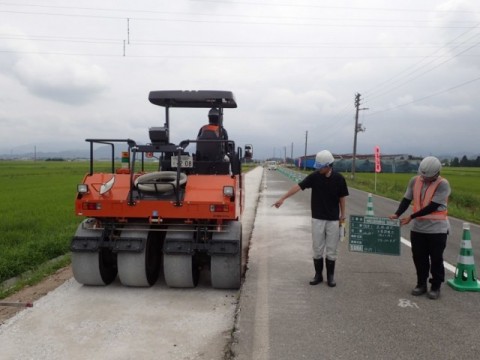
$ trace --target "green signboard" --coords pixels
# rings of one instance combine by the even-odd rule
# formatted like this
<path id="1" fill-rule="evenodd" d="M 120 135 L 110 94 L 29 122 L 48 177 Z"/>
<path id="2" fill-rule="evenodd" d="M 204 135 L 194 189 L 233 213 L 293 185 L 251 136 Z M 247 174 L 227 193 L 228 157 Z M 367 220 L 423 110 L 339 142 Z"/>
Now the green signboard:
<path id="1" fill-rule="evenodd" d="M 349 251 L 390 255 L 400 255 L 400 227 L 399 220 L 392 220 L 388 218 L 371 216 L 350 215 L 349 230 Z"/>

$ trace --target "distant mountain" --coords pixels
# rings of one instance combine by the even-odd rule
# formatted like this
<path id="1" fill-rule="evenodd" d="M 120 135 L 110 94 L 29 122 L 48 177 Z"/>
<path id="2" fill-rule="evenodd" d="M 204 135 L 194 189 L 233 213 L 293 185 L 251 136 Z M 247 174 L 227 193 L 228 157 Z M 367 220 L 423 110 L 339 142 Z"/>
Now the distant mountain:
<path id="1" fill-rule="evenodd" d="M 0 159 L 8 160 L 13 159 L 45 159 L 52 158 L 75 159 L 89 159 L 90 155 L 89 144 L 85 142 L 81 142 L 76 144 L 59 143 L 51 144 L 41 144 L 37 146 L 27 145 L 15 147 L 11 149 L 0 148 Z M 440 154 L 431 154 L 442 160 L 446 159 L 453 160 L 456 156 L 460 161 L 464 155 L 470 160 L 474 160 L 480 156 L 480 153 L 466 152 L 456 152 L 458 153 Z M 111 147 L 107 145 L 101 146 L 96 145 L 94 152 L 94 158 L 100 160 L 111 159 Z M 120 159 L 122 151 L 128 151 L 127 147 L 122 144 L 115 144 L 115 157 Z M 60 148 L 68 150 L 55 150 Z M 389 154 L 381 154 L 385 156 Z"/>
<path id="2" fill-rule="evenodd" d="M 50 151 L 32 151 L 32 147 L 28 147 L 28 150 L 23 152 L 17 148 L 14 152 L 12 149 L 9 153 L 0 153 L 0 159 L 6 160 L 19 159 L 47 159 L 51 158 L 74 159 L 90 159 L 90 152 L 89 145 L 85 144 L 85 148 L 81 150 L 72 150 Z M 111 159 L 111 147 L 107 145 L 104 145 L 94 149 L 94 159 L 100 160 Z M 119 145 L 115 145 L 115 157 L 120 159 L 122 151 L 126 151 L 128 150 L 127 146 Z"/>

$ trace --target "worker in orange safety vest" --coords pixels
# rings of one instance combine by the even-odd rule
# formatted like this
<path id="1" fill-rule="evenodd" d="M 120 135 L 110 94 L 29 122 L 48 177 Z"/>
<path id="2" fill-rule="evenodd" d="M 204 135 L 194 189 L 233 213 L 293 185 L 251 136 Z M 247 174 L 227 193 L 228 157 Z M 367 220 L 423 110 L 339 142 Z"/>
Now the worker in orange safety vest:
<path id="1" fill-rule="evenodd" d="M 220 110 L 221 109 L 215 108 L 211 108 L 208 114 L 209 123 L 203 126 L 200 129 L 197 137 L 200 138 L 205 131 L 211 131 L 215 133 L 217 137 L 223 140 L 228 140 L 228 134 L 223 125 L 223 115 Z"/>
<path id="2" fill-rule="evenodd" d="M 228 161 L 229 159 L 228 154 L 233 150 L 228 148 L 228 143 L 225 141 L 228 140 L 228 135 L 223 126 L 223 114 L 222 109 L 212 107 L 208 114 L 209 123 L 200 128 L 197 138 L 200 141 L 197 145 L 196 158 L 197 160 L 220 161 Z"/>
<path id="3" fill-rule="evenodd" d="M 417 176 L 411 178 L 403 198 L 396 212 L 389 218 L 398 219 L 408 208 L 413 200 L 413 213 L 400 220 L 401 225 L 405 225 L 413 221 L 411 232 L 412 255 L 417 275 L 417 284 L 410 294 L 417 296 L 427 293 L 429 299 L 437 299 L 440 295 L 440 289 L 445 277 L 445 271 L 443 263 L 443 255 L 450 227 L 447 214 L 447 204 L 451 189 L 448 181 L 440 176 L 441 164 L 437 157 L 429 156 L 421 160 Z M 427 281 L 431 272 L 431 288 L 427 292 Z"/>

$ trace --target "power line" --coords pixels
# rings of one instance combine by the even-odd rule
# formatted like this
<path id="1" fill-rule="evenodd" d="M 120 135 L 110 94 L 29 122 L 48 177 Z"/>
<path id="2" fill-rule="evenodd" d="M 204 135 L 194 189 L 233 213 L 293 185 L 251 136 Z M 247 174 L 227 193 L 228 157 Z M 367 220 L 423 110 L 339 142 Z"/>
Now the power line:
<path id="1" fill-rule="evenodd" d="M 200 47 L 208 46 L 225 47 L 259 47 L 263 48 L 267 47 L 278 48 L 312 48 L 335 49 L 366 49 L 364 48 L 377 49 L 406 48 L 417 49 L 444 48 L 445 44 L 428 43 L 421 45 L 417 45 L 409 43 L 398 43 L 395 45 L 378 45 L 374 43 L 359 42 L 349 43 L 318 42 L 314 43 L 288 42 L 243 42 L 200 41 L 161 40 L 136 39 L 132 44 L 139 45 L 158 45 Z M 0 39 L 35 41 L 53 41 L 103 43 L 123 41 L 123 38 L 92 38 L 78 37 L 56 36 L 28 35 L 24 35 L 0 33 Z M 471 44 L 462 44 L 466 46 Z"/>
<path id="2" fill-rule="evenodd" d="M 427 12 L 450 13 L 478 13 L 464 10 L 437 10 L 433 11 L 430 9 L 418 9 L 396 8 L 363 7 L 343 6 L 330 6 L 320 5 L 302 4 L 294 3 L 296 4 L 282 3 L 269 3 L 250 1 L 216 0 L 189 0 L 195 2 L 206 2 L 215 3 L 236 4 L 259 6 L 273 7 L 284 7 L 307 8 L 333 9 L 336 10 L 358 10 L 369 11 L 376 10 L 374 11 L 397 12 L 414 12 L 423 13 Z"/>
<path id="3" fill-rule="evenodd" d="M 256 42 L 241 42 L 197 41 L 159 40 L 154 40 L 138 39 L 134 41 L 130 41 L 130 44 L 138 46 L 155 45 L 162 46 L 185 47 L 207 47 L 252 48 L 300 48 L 313 49 L 317 48 L 326 49 L 363 49 L 367 48 L 376 49 L 405 48 L 423 49 L 436 48 L 442 45 L 434 44 L 426 44 L 425 46 L 405 44 L 400 44 L 396 46 L 388 46 L 376 45 L 372 43 L 302 43 Z M 5 34 L 0 34 L 0 39 L 33 41 L 56 42 L 73 42 L 98 44 L 113 43 L 117 43 L 123 40 L 122 38 L 92 38 L 76 37 L 29 35 Z M 430 55 L 425 57 L 440 58 Z"/>
<path id="4" fill-rule="evenodd" d="M 310 26 L 317 27 L 340 28 L 436 28 L 453 29 L 457 28 L 464 29 L 473 27 L 470 25 L 452 25 L 440 26 L 442 25 L 433 26 L 429 24 L 421 25 L 396 25 L 387 20 L 378 20 L 381 21 L 385 21 L 388 23 L 376 25 L 371 22 L 375 20 L 365 20 L 367 24 L 338 24 L 340 23 L 327 24 L 307 22 L 281 22 L 243 21 L 221 20 L 217 18 L 211 20 L 193 19 L 175 19 L 152 17 L 128 17 L 132 20 L 141 21 L 177 22 L 196 23 L 208 23 L 232 25 L 268 25 L 291 26 Z M 120 20 L 125 20 L 125 17 L 119 16 L 96 15 L 78 14 L 56 13 L 42 12 L 26 11 L 0 10 L 0 13 L 32 15 L 58 16 L 84 18 Z M 254 16 L 250 16 L 247 18 L 254 18 Z M 359 22 L 364 20 L 355 20 Z"/>
<path id="5" fill-rule="evenodd" d="M 235 18 L 260 19 L 289 20 L 311 20 L 332 22 L 345 21 L 353 21 L 370 23 L 375 22 L 385 22 L 389 24 L 385 27 L 391 27 L 391 22 L 402 23 L 409 22 L 409 24 L 416 23 L 422 23 L 427 24 L 426 26 L 410 25 L 406 27 L 431 27 L 431 20 L 395 19 L 362 18 L 328 17 L 328 18 L 305 16 L 277 16 L 255 15 L 222 14 L 222 18 L 230 17 Z M 78 14 L 69 14 L 55 13 L 18 11 L 0 10 L 0 12 L 11 12 L 23 14 L 30 14 L 68 16 L 91 17 L 90 15 Z M 212 13 L 192 13 L 157 11 L 152 11 L 148 13 L 158 13 L 163 15 L 198 16 L 206 16 L 211 17 Z M 462 24 L 461 28 L 471 26 L 473 26 L 474 21 L 456 20 L 450 22 Z M 150 18 L 132 17 L 133 19 L 140 20 L 154 20 L 157 18 Z M 258 22 L 250 21 L 245 21 L 244 24 L 264 24 Z M 106 18 L 124 19 L 124 17 L 117 16 L 117 17 L 110 16 Z M 189 21 L 182 19 L 174 19 L 171 21 Z M 215 23 L 220 20 L 217 19 L 210 21 Z M 330 24 L 333 25 L 345 26 L 344 24 Z M 352 26 L 361 26 L 358 24 L 352 24 Z M 266 24 L 270 24 L 272 22 L 265 22 Z M 290 24 L 299 24 L 297 23 L 287 23 Z M 103 17 L 101 16 L 92 16 L 95 17 Z M 310 26 L 314 24 L 306 24 Z M 406 26 L 398 26 L 402 28 Z"/>
<path id="6" fill-rule="evenodd" d="M 458 39 L 473 30 L 478 28 L 480 25 L 479 23 L 475 28 L 467 31 L 461 34 L 454 39 L 435 51 L 435 52 L 424 58 L 416 64 L 374 87 L 374 91 L 368 94 L 370 100 L 381 97 L 411 81 L 412 81 L 437 68 L 447 62 L 470 50 L 479 45 L 479 43 L 476 43 L 459 53 L 455 54 L 445 61 L 429 69 L 415 77 L 408 80 L 392 88 L 392 81 L 394 78 L 400 78 L 394 81 L 393 84 L 394 84 L 426 67 L 426 66 L 431 64 L 438 58 L 433 56 L 441 50 L 454 43 Z M 467 44 L 471 39 L 480 36 L 476 34 L 461 43 L 457 44 L 450 50 L 454 50 L 463 45 Z M 383 87 L 388 84 L 391 87 L 387 90 L 379 90 Z M 422 62 L 428 58 L 433 59 L 421 66 Z M 378 94 L 381 91 L 380 94 L 372 97 L 372 95 Z"/>
<path id="7" fill-rule="evenodd" d="M 239 1 L 205 0 L 189 0 L 192 1 L 197 1 L 215 3 L 238 4 L 271 7 L 283 7 L 306 8 L 331 9 L 334 10 L 359 10 L 368 12 L 375 11 L 394 12 L 429 13 L 452 14 L 456 13 L 461 14 L 467 13 L 472 14 L 480 13 L 475 11 L 467 10 L 416 9 L 398 8 L 359 7 L 347 6 L 330 6 L 322 5 L 300 4 L 272 3 Z M 32 4 L 34 3 L 24 4 L 12 3 L 4 2 L 0 2 L 0 5 L 19 7 L 32 7 L 43 8 L 77 10 L 100 11 L 108 11 L 138 13 L 175 13 L 173 12 L 169 12 L 150 9 L 135 9 L 95 7 L 66 6 L 58 5 Z M 193 15 L 198 15 L 201 13 L 190 13 Z"/>
<path id="8" fill-rule="evenodd" d="M 375 99 L 384 96 L 389 93 L 399 88 L 412 81 L 417 79 L 434 70 L 464 53 L 472 49 L 480 44 L 480 43 L 477 43 L 451 57 L 431 68 L 421 73 L 414 78 L 406 81 L 393 88 L 390 89 L 375 97 L 373 98 Z"/>
<path id="9" fill-rule="evenodd" d="M 50 42 L 61 42 L 76 43 L 99 44 L 117 44 L 123 39 L 95 39 L 81 38 L 59 37 L 48 37 L 36 36 L 30 37 L 24 36 L 20 37 L 12 36 L 4 36 L 0 35 L 0 39 L 13 40 L 33 41 Z"/>
<path id="10" fill-rule="evenodd" d="M 412 101 L 398 105 L 392 108 L 381 110 L 368 114 L 368 116 L 371 116 L 390 111 L 409 105 L 440 95 L 451 91 L 456 89 L 467 85 L 480 80 L 480 76 L 478 77 L 473 79 L 454 86 L 444 90 L 439 91 Z"/>
<path id="11" fill-rule="evenodd" d="M 322 60 L 359 59 L 383 59 L 388 60 L 392 58 L 388 56 L 241 56 L 233 55 L 229 56 L 215 55 L 175 55 L 170 54 L 166 55 L 129 55 L 130 58 L 162 58 L 169 59 L 167 58 L 185 59 L 189 58 L 194 59 L 224 59 L 243 60 L 247 59 L 268 60 Z M 0 49 L 0 53 L 36 54 L 55 55 L 72 55 L 76 56 L 80 55 L 87 56 L 98 56 L 90 53 L 70 53 L 51 51 L 36 51 L 10 50 Z M 97 55 L 100 56 L 117 56 L 112 54 Z M 119 40 L 119 44 L 122 44 L 124 40 Z M 405 56 L 405 58 L 412 58 L 409 56 Z M 480 57 L 479 55 L 474 57 Z"/>
<path id="12" fill-rule="evenodd" d="M 477 26 L 462 33 L 456 37 L 452 40 L 443 45 L 443 46 L 435 51 L 434 54 L 445 48 L 450 45 L 455 45 L 455 47 L 465 43 L 465 41 L 457 45 L 454 42 L 468 33 L 478 27 L 478 23 Z M 374 87 L 377 91 L 379 89 L 378 88 L 383 86 L 384 84 L 389 83 L 394 79 L 401 76 L 402 75 L 406 72 L 410 71 L 410 69 L 414 68 L 419 65 L 423 62 L 423 58 L 421 61 L 407 69 L 392 77 L 379 84 Z M 366 92 L 370 94 L 370 89 Z"/>

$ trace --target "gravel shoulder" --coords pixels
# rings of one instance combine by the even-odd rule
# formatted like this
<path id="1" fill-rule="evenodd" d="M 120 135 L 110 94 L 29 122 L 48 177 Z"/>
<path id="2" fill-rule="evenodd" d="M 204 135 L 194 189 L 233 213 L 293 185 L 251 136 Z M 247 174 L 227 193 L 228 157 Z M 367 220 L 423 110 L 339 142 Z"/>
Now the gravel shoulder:
<path id="1" fill-rule="evenodd" d="M 8 297 L 1 300 L 1 302 L 16 303 L 33 303 L 57 288 L 73 276 L 71 266 L 66 267 L 58 270 L 53 274 L 49 276 L 36 285 L 26 287 Z M 0 306 L 0 326 L 6 322 L 9 319 L 25 308 L 20 307 L 7 306 Z"/>

